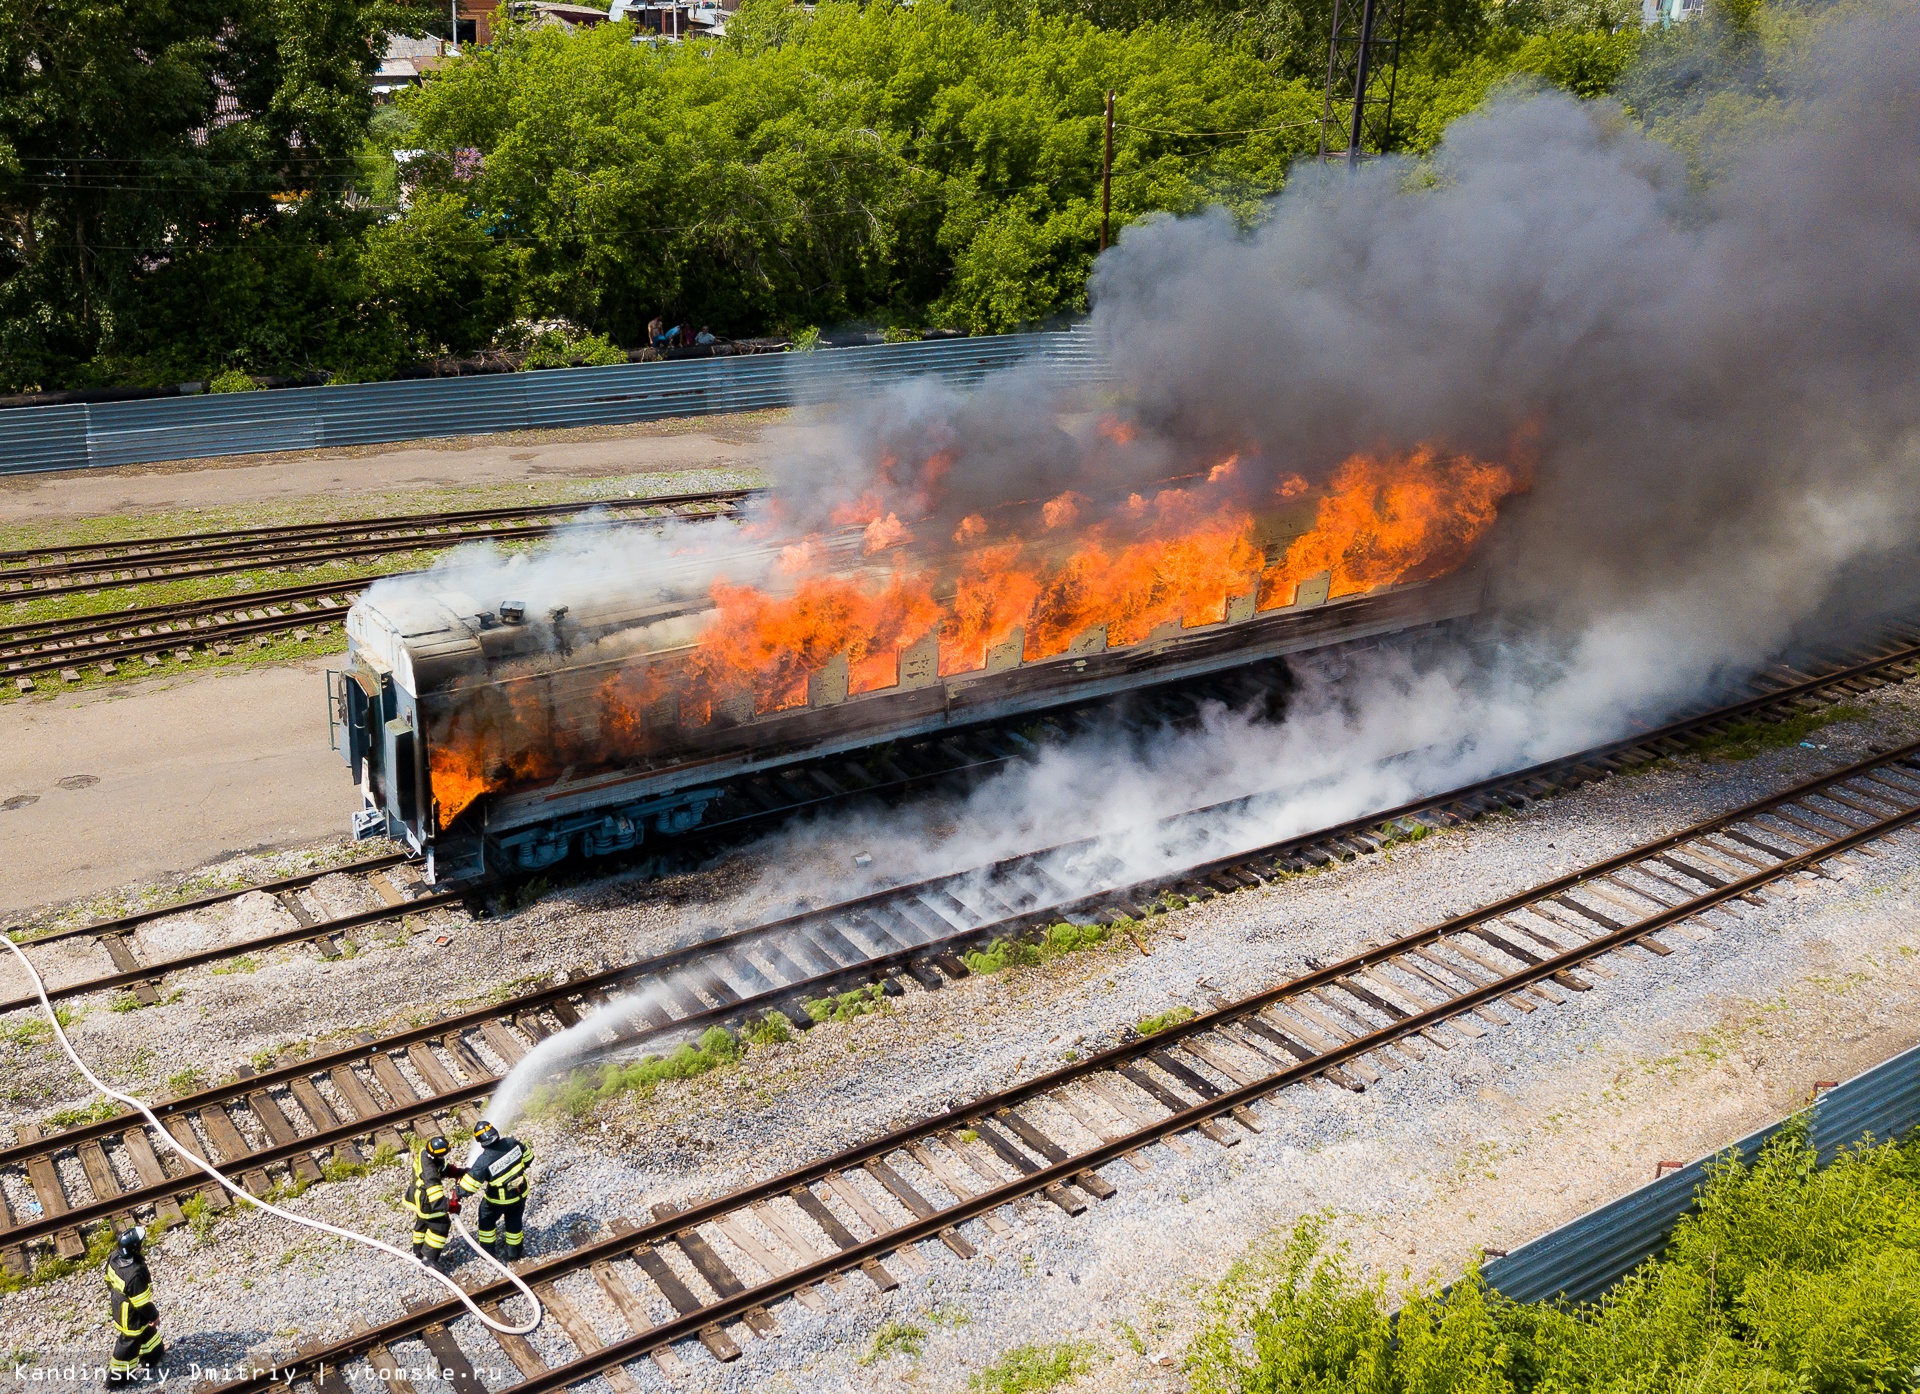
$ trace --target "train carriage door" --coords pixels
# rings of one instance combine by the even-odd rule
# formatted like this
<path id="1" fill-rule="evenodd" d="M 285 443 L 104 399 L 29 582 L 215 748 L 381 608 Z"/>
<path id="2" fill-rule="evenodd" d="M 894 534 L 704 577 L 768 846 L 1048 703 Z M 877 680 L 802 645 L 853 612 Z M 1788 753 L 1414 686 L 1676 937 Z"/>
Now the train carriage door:
<path id="1" fill-rule="evenodd" d="M 338 747 L 356 778 L 362 774 L 362 763 L 370 753 L 372 725 L 371 708 L 375 694 L 367 678 L 350 671 L 337 671 L 330 674 L 333 680 L 333 717 L 338 736 Z"/>

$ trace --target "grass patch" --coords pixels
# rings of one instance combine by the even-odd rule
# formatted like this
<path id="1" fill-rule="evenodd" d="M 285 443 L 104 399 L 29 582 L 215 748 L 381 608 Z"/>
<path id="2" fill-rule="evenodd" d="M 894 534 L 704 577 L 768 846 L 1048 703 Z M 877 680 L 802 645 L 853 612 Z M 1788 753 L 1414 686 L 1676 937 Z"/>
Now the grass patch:
<path id="1" fill-rule="evenodd" d="M 916 1359 L 922 1354 L 927 1333 L 924 1327 L 897 1321 L 886 1324 L 876 1335 L 868 1352 L 857 1361 L 863 1368 L 895 1356 L 904 1356 Z"/>
<path id="2" fill-rule="evenodd" d="M 1695 743 L 1694 751 L 1702 757 L 1729 762 L 1752 759 L 1763 751 L 1797 744 L 1810 734 L 1834 723 L 1865 717 L 1864 708 L 1848 704 L 1838 704 L 1815 712 L 1804 712 L 1777 722 L 1754 720 L 1735 723 L 1719 734 L 1707 737 Z"/>
<path id="3" fill-rule="evenodd" d="M 1088 1342 L 1072 1341 L 1055 1344 L 1026 1344 L 1010 1350 L 995 1364 L 971 1375 L 968 1390 L 1004 1394 L 1025 1394 L 1052 1389 L 1092 1369 L 1094 1347 Z"/>
<path id="4" fill-rule="evenodd" d="M 118 994 L 108 1003 L 112 1012 L 124 1014 L 141 1010 L 150 1005 L 155 1007 L 171 1005 L 184 999 L 184 990 L 177 990 L 169 993 L 159 994 L 156 1001 L 151 1004 L 143 1004 L 133 992 L 123 992 Z"/>
<path id="5" fill-rule="evenodd" d="M 189 1066 L 168 1076 L 165 1082 L 167 1090 L 177 1098 L 196 1091 L 204 1081 L 204 1071 L 198 1066 Z"/>
<path id="6" fill-rule="evenodd" d="M 753 1023 L 744 1032 L 745 1039 L 751 1044 L 764 1046 L 785 1043 L 792 1039 L 792 1027 L 785 1016 L 777 1012 L 770 1012 Z"/>
<path id="7" fill-rule="evenodd" d="M 250 974 L 257 971 L 261 965 L 259 960 L 251 955 L 243 954 L 238 957 L 209 969 L 210 975 Z"/>
<path id="8" fill-rule="evenodd" d="M 636 1093 L 648 1098 L 662 1082 L 698 1077 L 739 1059 L 739 1043 L 723 1027 L 711 1027 L 696 1044 L 684 1043 L 667 1056 L 648 1056 L 629 1064 L 608 1063 L 591 1070 L 578 1071 L 565 1081 L 536 1088 L 529 1102 L 528 1112 L 540 1116 L 563 1116 L 579 1121 L 605 1101 L 623 1094 Z"/>
<path id="9" fill-rule="evenodd" d="M 884 987 L 877 983 L 832 996 L 807 1001 L 803 1005 L 816 1023 L 844 1022 L 879 1010 L 884 1002 Z"/>
<path id="10" fill-rule="evenodd" d="M 1007 968 L 1035 966 L 1061 956 L 1102 945 L 1111 940 L 1115 931 L 1133 922 L 1123 916 L 1112 925 L 1097 923 L 1082 925 L 1060 922 L 1048 928 L 1037 942 L 1012 939 L 994 940 L 986 949 L 967 952 L 961 956 L 972 972 L 986 974 L 997 973 Z"/>
<path id="11" fill-rule="evenodd" d="M 52 1029 L 42 1015 L 34 1014 L 17 1022 L 0 1027 L 0 1040 L 14 1045 L 27 1046 L 51 1038 Z"/>
<path id="12" fill-rule="evenodd" d="M 121 1114 L 121 1107 L 115 1100 L 102 1096 L 84 1108 L 61 1110 L 49 1115 L 48 1122 L 57 1129 L 66 1129 L 106 1120 Z"/>
<path id="13" fill-rule="evenodd" d="M 501 915 L 515 914 L 537 903 L 552 890 L 552 880 L 546 876 L 535 876 L 508 891 L 495 899 L 495 913 Z"/>
<path id="14" fill-rule="evenodd" d="M 1150 1036 L 1190 1020 L 1196 1015 L 1191 1007 L 1180 1005 L 1158 1014 L 1141 1019 L 1135 1026 L 1135 1030 L 1142 1036 Z"/>
<path id="15" fill-rule="evenodd" d="M 0 1293 L 12 1293 L 58 1281 L 75 1273 L 103 1267 L 114 1248 L 117 1239 L 112 1224 L 100 1224 L 89 1237 L 85 1254 L 72 1259 L 63 1259 L 51 1256 L 41 1259 L 22 1275 L 0 1268 Z"/>

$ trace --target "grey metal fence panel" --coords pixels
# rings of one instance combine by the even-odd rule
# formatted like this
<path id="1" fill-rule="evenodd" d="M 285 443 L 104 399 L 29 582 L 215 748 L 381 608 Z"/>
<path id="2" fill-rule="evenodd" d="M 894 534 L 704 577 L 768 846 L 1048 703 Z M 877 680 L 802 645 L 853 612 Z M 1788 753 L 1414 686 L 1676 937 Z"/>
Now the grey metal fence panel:
<path id="1" fill-rule="evenodd" d="M 422 438 L 522 429 L 527 425 L 525 378 L 533 375 L 505 374 L 487 377 L 428 379 L 300 390 L 311 397 L 322 422 L 321 444 L 335 446 L 370 444 Z"/>
<path id="2" fill-rule="evenodd" d="M 1678 1222 L 1695 1208 L 1695 1198 L 1715 1158 L 1703 1158 L 1485 1264 L 1482 1273 L 1489 1285 L 1516 1301 L 1539 1301 L 1559 1296 L 1591 1303 L 1646 1259 L 1664 1250 Z M 1867 1139 L 1884 1140 L 1902 1137 L 1920 1126 L 1920 1047 L 1916 1047 L 1826 1092 L 1802 1115 L 1810 1130 L 1810 1140 L 1824 1163 L 1840 1150 Z M 1749 1162 L 1792 1120 L 1782 1120 L 1736 1141 L 1715 1156 L 1734 1154 Z"/>
<path id="3" fill-rule="evenodd" d="M 1024 362 L 1044 364 L 1064 381 L 1095 382 L 1105 372 L 1088 334 L 1077 331 L 881 344 L 803 354 L 788 353 L 222 395 L 0 411 L 0 473 L 34 472 L 324 446 L 345 446 L 508 430 L 626 423 L 664 417 L 764 409 L 856 396 L 920 375 L 962 386 L 973 386 L 992 373 Z"/>
<path id="4" fill-rule="evenodd" d="M 90 405 L 74 404 L 30 409 L 20 414 L 29 417 L 11 430 L 12 423 L 0 423 L 0 474 L 72 466 L 42 463 L 46 461 L 86 461 Z"/>
<path id="5" fill-rule="evenodd" d="M 324 443 L 318 414 L 305 392 L 265 392 L 91 405 L 85 464 L 103 466 L 202 456 L 300 448 Z M 178 407 L 188 410 L 160 411 L 154 409 Z"/>

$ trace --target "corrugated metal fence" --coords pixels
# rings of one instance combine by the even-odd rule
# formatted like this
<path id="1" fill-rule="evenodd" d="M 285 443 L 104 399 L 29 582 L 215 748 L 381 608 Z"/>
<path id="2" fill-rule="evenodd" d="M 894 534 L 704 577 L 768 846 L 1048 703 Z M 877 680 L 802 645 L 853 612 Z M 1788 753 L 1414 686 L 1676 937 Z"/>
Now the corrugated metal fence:
<path id="1" fill-rule="evenodd" d="M 1678 1221 L 1694 1208 L 1694 1199 L 1714 1158 L 1708 1156 L 1674 1172 L 1484 1265 L 1483 1274 L 1489 1285 L 1516 1301 L 1540 1301 L 1562 1294 L 1577 1301 L 1592 1301 L 1650 1256 L 1664 1249 Z M 1812 1142 L 1824 1163 L 1840 1149 L 1869 1136 L 1877 1140 L 1901 1138 L 1920 1125 L 1920 1046 L 1823 1093 L 1800 1117 L 1807 1120 Z M 1784 1120 L 1741 1139 L 1715 1156 L 1732 1152 L 1749 1161 L 1787 1124 Z"/>
<path id="2" fill-rule="evenodd" d="M 1105 373 L 1085 330 L 909 342 L 816 351 L 134 401 L 21 408 L 0 411 L 0 475 L 328 446 L 344 446 L 501 431 L 625 423 L 659 418 L 775 408 L 855 396 L 891 382 L 927 375 L 963 387 L 1020 362 L 1036 363 L 1070 381 L 1098 381 Z"/>

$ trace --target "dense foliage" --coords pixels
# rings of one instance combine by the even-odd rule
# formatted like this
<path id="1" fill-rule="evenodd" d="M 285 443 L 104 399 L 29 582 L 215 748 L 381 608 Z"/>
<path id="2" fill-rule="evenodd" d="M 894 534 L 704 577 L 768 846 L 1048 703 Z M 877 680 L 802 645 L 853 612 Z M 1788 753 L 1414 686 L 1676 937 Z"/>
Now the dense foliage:
<path id="1" fill-rule="evenodd" d="M 115 372 L 115 359 L 166 344 L 166 358 L 197 364 L 303 361 L 325 337 L 302 333 L 301 324 L 335 315 L 330 258 L 343 233 L 343 201 L 373 107 L 367 80 L 382 33 L 414 26 L 404 0 L 0 0 L 0 379 L 5 386 L 64 385 Z M 269 300 L 294 311 L 259 314 Z"/>
<path id="2" fill-rule="evenodd" d="M 1116 139 L 1115 207 L 1119 218 L 1225 200 L 1251 216 L 1256 198 L 1279 187 L 1289 158 L 1307 146 L 1319 99 L 1304 83 L 1279 81 L 1250 53 L 1157 25 L 1121 32 L 1045 18 L 1018 32 L 977 23 L 935 2 L 914 7 L 823 5 L 809 21 L 784 5 L 755 0 L 713 50 L 635 45 L 619 26 L 567 37 L 553 30 L 512 32 L 404 104 L 416 124 L 405 138 L 432 150 L 479 148 L 485 161 L 468 180 L 441 166 L 434 199 L 456 199 L 490 229 L 526 314 L 560 317 L 634 343 L 659 311 L 731 329 L 830 323 L 857 316 L 1000 330 L 1073 305 L 1079 299 L 1098 237 L 1100 128 L 1104 89 L 1115 88 L 1131 123 Z M 1279 127 L 1226 141 L 1161 133 Z"/>
<path id="3" fill-rule="evenodd" d="M 374 108 L 365 85 L 384 31 L 418 31 L 439 8 L 397 0 L 0 0 L 10 21 L 0 36 L 0 391 L 318 370 L 371 378 L 430 355 L 528 347 L 534 364 L 616 356 L 658 315 L 740 337 L 856 321 L 879 327 L 1007 330 L 1080 309 L 1099 234 L 1102 94 L 1118 92 L 1113 224 L 1220 203 L 1250 223 L 1298 156 L 1315 148 L 1330 0 L 928 0 L 910 6 L 749 0 L 723 40 L 655 45 L 616 25 L 578 33 L 509 27 L 392 106 Z M 1712 165 L 1713 124 L 1753 119 L 1785 50 L 1761 0 L 1717 0 L 1716 21 L 1643 40 L 1634 0 L 1408 0 L 1409 45 L 1397 72 L 1399 145 L 1420 153 L 1503 80 L 1548 81 L 1584 95 L 1633 90 L 1683 118 L 1674 134 L 1703 169 Z M 1712 107 L 1695 90 L 1722 50 L 1746 55 L 1746 96 Z"/>
<path id="4" fill-rule="evenodd" d="M 1803 1136 L 1790 1132 L 1772 1142 L 1751 1167 L 1723 1164 L 1703 1191 L 1698 1213 L 1682 1222 L 1667 1253 L 1633 1273 L 1595 1307 L 1511 1304 L 1472 1273 L 1449 1291 L 1419 1290 L 1390 1318 L 1383 1284 L 1362 1284 L 1340 1252 L 1325 1249 L 1318 1227 L 1304 1225 L 1283 1244 L 1238 1266 L 1223 1282 L 1208 1324 L 1189 1350 L 1189 1369 L 1195 1394 L 1503 1394 L 1650 1391 L 1806 1391 L 1811 1394 L 1913 1388 L 1920 1365 L 1920 1142 L 1847 1153 L 1819 1170 Z"/>

